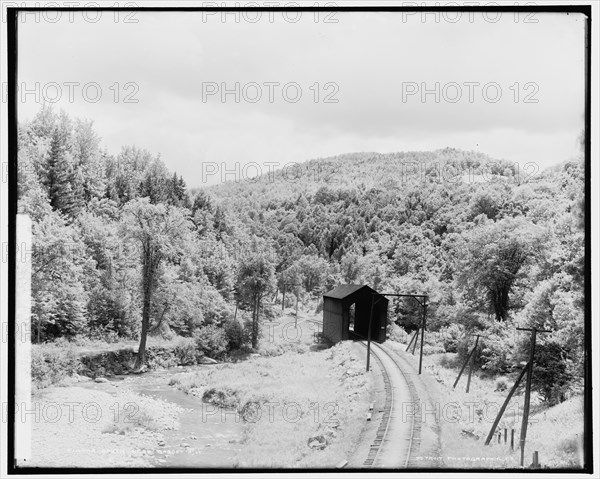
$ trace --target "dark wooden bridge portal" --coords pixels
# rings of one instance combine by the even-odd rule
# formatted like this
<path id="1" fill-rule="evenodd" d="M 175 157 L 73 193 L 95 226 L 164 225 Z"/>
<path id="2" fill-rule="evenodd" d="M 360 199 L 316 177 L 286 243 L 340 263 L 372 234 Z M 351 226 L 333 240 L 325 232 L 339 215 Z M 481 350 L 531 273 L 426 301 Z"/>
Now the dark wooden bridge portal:
<path id="1" fill-rule="evenodd" d="M 369 323 L 372 303 L 373 299 L 375 302 L 371 327 L 371 339 L 382 344 L 386 340 L 388 299 L 378 293 L 367 285 L 344 284 L 337 287 L 323 295 L 323 336 L 331 342 L 336 343 L 343 340 L 354 339 L 366 339 L 368 335 Z"/>

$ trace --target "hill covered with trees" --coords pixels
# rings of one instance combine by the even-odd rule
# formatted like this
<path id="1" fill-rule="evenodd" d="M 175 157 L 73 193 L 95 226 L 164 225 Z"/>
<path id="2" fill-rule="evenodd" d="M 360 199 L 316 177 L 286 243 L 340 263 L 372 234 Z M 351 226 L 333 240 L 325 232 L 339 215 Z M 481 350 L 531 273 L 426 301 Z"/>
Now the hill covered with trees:
<path id="1" fill-rule="evenodd" d="M 116 156 L 103 149 L 91 123 L 43 109 L 32 121 L 19 125 L 18 212 L 29 214 L 33 222 L 33 341 L 86 337 L 110 340 L 145 338 L 146 334 L 195 338 L 204 348 L 222 354 L 240 347 L 257 347 L 260 340 L 258 322 L 271 313 L 271 297 L 285 283 L 301 283 L 300 296 L 317 301 L 322 293 L 340 283 L 366 283 L 380 291 L 429 294 L 429 331 L 438 332 L 441 349 L 466 353 L 472 332 L 487 334 L 478 362 L 491 373 L 509 373 L 523 360 L 529 338 L 514 335 L 515 325 L 544 327 L 554 332 L 539 339 L 539 357 L 545 385 L 538 388 L 551 404 L 581 389 L 584 363 L 584 159 L 572 159 L 542 172 L 533 161 L 524 167 L 478 153 L 449 149 L 427 152 L 379 153 L 352 153 L 284 167 L 276 171 L 191 191 L 183 178 L 169 171 L 159 156 L 135 147 L 124 147 Z M 409 331 L 418 323 L 418 312 L 408 300 L 391 302 L 390 320 Z M 239 323 L 236 308 L 249 312 L 248 324 Z"/>

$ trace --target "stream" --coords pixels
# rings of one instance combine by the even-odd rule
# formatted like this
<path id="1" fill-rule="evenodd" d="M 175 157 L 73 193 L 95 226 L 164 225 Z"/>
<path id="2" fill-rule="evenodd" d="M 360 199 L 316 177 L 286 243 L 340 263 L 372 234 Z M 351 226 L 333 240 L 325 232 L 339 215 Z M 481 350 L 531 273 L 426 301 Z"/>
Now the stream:
<path id="1" fill-rule="evenodd" d="M 156 467 L 225 468 L 235 467 L 234 458 L 243 446 L 240 442 L 242 438 L 243 426 L 241 419 L 234 411 L 228 411 L 203 402 L 200 398 L 189 395 L 180 390 L 168 385 L 169 379 L 174 373 L 192 372 L 194 368 L 208 366 L 197 366 L 185 368 L 175 368 L 148 372 L 138 375 L 120 375 L 107 378 L 111 383 L 87 383 L 87 388 L 104 389 L 109 386 L 121 387 L 136 393 L 167 401 L 184 409 L 179 418 L 180 425 L 177 429 L 160 431 L 164 437 L 164 442 L 157 446 L 149 458 Z"/>

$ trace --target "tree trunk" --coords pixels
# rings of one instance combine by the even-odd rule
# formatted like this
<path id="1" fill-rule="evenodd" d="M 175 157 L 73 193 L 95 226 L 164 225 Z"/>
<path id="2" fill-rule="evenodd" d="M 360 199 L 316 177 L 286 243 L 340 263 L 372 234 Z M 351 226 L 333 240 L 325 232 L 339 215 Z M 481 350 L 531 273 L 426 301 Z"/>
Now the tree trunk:
<path id="1" fill-rule="evenodd" d="M 252 341 L 252 348 L 257 350 L 258 346 L 258 336 L 259 330 L 258 326 L 259 322 L 259 312 L 260 302 L 259 295 L 255 293 L 254 300 L 253 310 Z"/>
<path id="2" fill-rule="evenodd" d="M 136 360 L 134 370 L 139 371 L 143 366 L 145 362 L 146 350 L 146 345 L 149 322 L 149 318 L 150 304 L 151 295 L 148 295 L 145 293 L 143 309 L 142 316 L 142 327 L 141 332 L 140 343 Z"/>
<path id="3" fill-rule="evenodd" d="M 149 326 L 151 304 L 153 291 L 155 271 L 161 258 L 156 257 L 149 244 L 144 247 L 144 262 L 142 270 L 143 282 L 143 300 L 142 325 L 139 348 L 134 368 L 135 372 L 141 370 L 145 363 L 146 353 L 146 345 Z"/>

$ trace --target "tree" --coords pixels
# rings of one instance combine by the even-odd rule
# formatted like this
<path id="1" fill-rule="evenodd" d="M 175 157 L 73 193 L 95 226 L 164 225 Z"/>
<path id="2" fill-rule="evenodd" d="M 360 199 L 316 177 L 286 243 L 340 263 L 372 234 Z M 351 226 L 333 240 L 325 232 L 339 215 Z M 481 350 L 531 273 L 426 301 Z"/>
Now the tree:
<path id="1" fill-rule="evenodd" d="M 165 261 L 177 262 L 185 251 L 186 243 L 190 241 L 191 225 L 186 215 L 181 209 L 163 204 L 151 204 L 147 197 L 129 202 L 124 208 L 123 225 L 126 236 L 135 240 L 140 248 L 141 278 L 143 304 L 142 309 L 142 324 L 139 349 L 134 369 L 140 370 L 145 361 L 145 352 L 147 335 L 150 325 L 150 318 L 154 295 L 161 273 L 161 266 Z"/>
<path id="2" fill-rule="evenodd" d="M 79 181 L 85 201 L 88 202 L 93 198 L 101 198 L 106 190 L 106 182 L 104 172 L 104 159 L 99 149 L 100 139 L 94 130 L 92 121 L 88 121 L 76 120 L 73 134 L 73 154 L 76 166 L 79 172 L 81 177 Z"/>
<path id="3" fill-rule="evenodd" d="M 239 298 L 250 304 L 252 311 L 252 348 L 256 349 L 258 347 L 259 333 L 259 312 L 262 298 L 269 292 L 272 291 L 275 280 L 274 267 L 267 257 L 259 253 L 248 256 L 242 259 L 239 266 L 237 278 L 237 290 Z"/>
<path id="4" fill-rule="evenodd" d="M 497 321 L 503 321 L 507 319 L 510 304 L 509 297 L 517 279 L 524 276 L 524 267 L 541 253 L 543 229 L 521 218 L 519 219 L 505 219 L 497 222 L 486 221 L 464 235 L 464 244 L 457 246 L 462 254 L 459 260 L 457 280 L 459 285 L 462 286 L 468 299 L 474 304 L 481 307 L 487 303 L 489 310 L 493 312 Z"/>
<path id="5" fill-rule="evenodd" d="M 33 232 L 34 244 L 32 260 L 32 322 L 36 330 L 35 337 L 37 342 L 62 336 L 73 337 L 85 330 L 86 320 L 86 306 L 87 293 L 84 289 L 85 268 L 92 260 L 85 255 L 86 249 L 80 238 L 79 230 L 73 225 L 69 225 L 59 213 L 51 211 L 42 220 L 33 224 Z"/>
<path id="6" fill-rule="evenodd" d="M 546 402 L 550 405 L 554 405 L 565 400 L 564 396 L 567 389 L 570 377 L 567 367 L 567 354 L 559 344 L 550 340 L 538 344 L 536 348 L 535 367 L 532 382 L 532 387 L 541 394 Z"/>
<path id="7" fill-rule="evenodd" d="M 48 157 L 45 167 L 44 183 L 46 187 L 52 208 L 64 214 L 70 218 L 74 218 L 83 206 L 83 190 L 82 179 L 77 169 L 74 168 L 72 155 L 70 149 L 70 125 L 66 121 L 56 127 L 52 135 Z"/>

